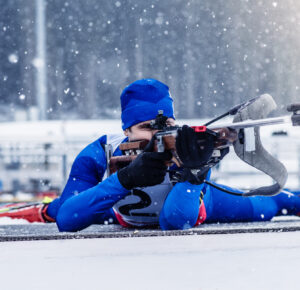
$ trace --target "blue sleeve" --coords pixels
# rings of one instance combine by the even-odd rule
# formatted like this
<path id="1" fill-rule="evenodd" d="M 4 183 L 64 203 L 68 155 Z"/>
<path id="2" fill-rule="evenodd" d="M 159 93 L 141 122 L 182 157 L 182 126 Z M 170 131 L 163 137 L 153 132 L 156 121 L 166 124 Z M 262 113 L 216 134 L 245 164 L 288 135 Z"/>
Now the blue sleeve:
<path id="1" fill-rule="evenodd" d="M 167 196 L 160 214 L 159 221 L 161 229 L 166 230 L 186 229 L 190 228 L 194 226 L 197 220 L 199 212 L 200 200 L 200 195 L 204 185 L 194 185 L 187 182 L 182 182 L 176 184 Z"/>
<path id="2" fill-rule="evenodd" d="M 114 203 L 125 196 L 129 192 L 120 185 L 117 175 L 109 177 L 106 181 L 101 182 L 106 168 L 106 160 L 105 153 L 101 145 L 101 138 L 86 147 L 76 158 L 73 164 L 68 181 L 62 193 L 61 197 L 53 201 L 49 206 L 47 210 L 47 214 L 56 220 L 58 227 L 61 231 L 75 231 L 80 230 L 94 223 L 99 223 L 113 216 L 112 207 Z"/>
<path id="3" fill-rule="evenodd" d="M 105 154 L 100 142 L 102 138 L 90 144 L 80 152 L 73 163 L 68 180 L 62 193 L 60 197 L 54 200 L 49 206 L 47 210 L 47 214 L 51 217 L 56 220 L 57 213 L 61 205 L 69 198 L 82 192 L 87 189 L 92 187 L 98 184 L 102 180 L 104 173 L 106 169 L 106 161 Z M 103 139 L 102 142 L 106 142 Z"/>
<path id="4" fill-rule="evenodd" d="M 56 222 L 60 231 L 76 231 L 84 229 L 98 220 L 98 216 L 105 213 L 109 209 L 119 200 L 126 196 L 129 191 L 122 186 L 119 181 L 116 173 L 97 185 L 67 199 L 61 206 L 56 217 Z"/>

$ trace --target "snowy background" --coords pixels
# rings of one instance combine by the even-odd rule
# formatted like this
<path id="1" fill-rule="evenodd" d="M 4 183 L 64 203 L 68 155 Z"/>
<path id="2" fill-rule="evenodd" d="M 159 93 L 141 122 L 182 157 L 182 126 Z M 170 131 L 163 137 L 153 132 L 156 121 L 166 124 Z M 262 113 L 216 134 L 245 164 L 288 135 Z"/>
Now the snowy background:
<path id="1" fill-rule="evenodd" d="M 83 0 L 64 1 L 60 0 L 0 0 L 0 121 L 34 119 L 39 116 L 45 119 L 81 119 L 118 118 L 120 110 L 119 97 L 121 90 L 129 83 L 139 78 L 146 77 L 156 78 L 168 84 L 175 100 L 177 118 L 198 118 L 211 117 L 236 104 L 263 93 L 272 94 L 282 110 L 290 103 L 299 99 L 300 75 L 298 65 L 300 58 L 299 43 L 300 3 L 296 0 L 277 1 L 269 0 L 260 1 L 236 0 L 223 1 L 141 0 L 117 0 L 113 1 Z"/>

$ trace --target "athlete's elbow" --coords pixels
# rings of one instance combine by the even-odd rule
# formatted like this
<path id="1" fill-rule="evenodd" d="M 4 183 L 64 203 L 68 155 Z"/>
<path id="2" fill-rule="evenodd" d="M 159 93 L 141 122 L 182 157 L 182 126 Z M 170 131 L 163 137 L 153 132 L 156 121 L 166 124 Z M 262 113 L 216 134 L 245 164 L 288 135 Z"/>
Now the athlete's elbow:
<path id="1" fill-rule="evenodd" d="M 75 232 L 79 230 L 76 227 L 66 220 L 62 218 L 61 218 L 58 216 L 56 220 L 56 223 L 59 231 L 62 232 Z"/>
<path id="2" fill-rule="evenodd" d="M 87 227 L 87 226 L 82 224 L 82 222 L 78 222 L 78 216 L 77 218 L 76 214 L 68 214 L 64 212 L 59 211 L 56 218 L 56 223 L 58 228 L 60 232 L 76 232 L 81 230 Z"/>

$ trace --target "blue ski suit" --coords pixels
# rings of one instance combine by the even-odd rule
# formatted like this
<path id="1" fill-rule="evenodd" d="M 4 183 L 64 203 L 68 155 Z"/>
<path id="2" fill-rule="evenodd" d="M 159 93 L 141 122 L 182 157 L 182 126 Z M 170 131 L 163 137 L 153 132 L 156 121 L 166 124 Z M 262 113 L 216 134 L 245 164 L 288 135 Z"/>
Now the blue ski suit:
<path id="1" fill-rule="evenodd" d="M 108 142 L 114 144 L 114 156 L 122 155 L 118 145 L 128 140 L 122 135 L 104 135 L 83 149 L 76 158 L 72 166 L 68 181 L 60 197 L 49 204 L 47 214 L 55 220 L 60 231 L 79 231 L 93 224 L 101 224 L 107 221 L 116 223 L 121 221 L 117 218 L 119 214 L 113 209 L 114 205 L 129 195 L 130 191 L 125 188 L 120 184 L 116 172 L 105 179 L 107 163 L 103 145 Z M 158 213 L 156 223 L 162 230 L 179 229 L 187 229 L 199 224 L 199 208 L 204 204 L 206 211 L 206 222 L 236 222 L 267 221 L 276 215 L 285 214 L 294 215 L 300 213 L 300 199 L 297 195 L 282 193 L 274 197 L 240 197 L 227 194 L 206 184 L 194 185 L 187 182 L 177 182 L 161 200 L 162 205 Z M 204 194 L 203 202 L 201 203 L 201 195 Z M 230 188 L 233 191 L 238 192 L 240 191 Z"/>

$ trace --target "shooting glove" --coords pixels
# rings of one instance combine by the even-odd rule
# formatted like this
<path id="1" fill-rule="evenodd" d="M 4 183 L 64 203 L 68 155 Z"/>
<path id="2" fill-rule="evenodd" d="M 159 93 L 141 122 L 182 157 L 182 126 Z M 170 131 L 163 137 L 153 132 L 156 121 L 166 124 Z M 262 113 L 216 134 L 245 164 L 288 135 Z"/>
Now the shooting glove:
<path id="1" fill-rule="evenodd" d="M 211 134 L 207 132 L 201 132 L 196 133 L 191 127 L 185 125 L 177 131 L 176 143 L 176 147 L 177 153 L 179 157 L 183 164 L 184 169 L 180 174 L 179 181 L 187 181 L 193 184 L 202 184 L 207 174 L 210 167 L 205 167 L 210 160 L 214 149 L 214 145 L 215 137 Z"/>
<path id="2" fill-rule="evenodd" d="M 218 149 L 220 150 L 220 155 L 219 157 L 215 157 L 209 162 L 210 166 L 204 167 L 200 169 L 196 169 L 184 168 L 182 172 L 181 171 L 178 179 L 180 180 L 178 181 L 187 181 L 191 183 L 192 184 L 202 184 L 206 178 L 208 172 L 210 168 L 219 163 L 229 151 L 229 147 L 226 147 L 222 149 Z"/>
<path id="3" fill-rule="evenodd" d="M 154 136 L 146 147 L 143 153 L 139 154 L 136 159 L 127 166 L 117 171 L 117 175 L 119 180 L 123 187 L 129 190 L 136 187 L 144 187 L 156 185 L 162 183 L 164 179 L 167 170 L 167 166 L 165 165 L 165 161 L 169 161 L 172 157 L 172 154 L 168 151 L 160 153 L 156 152 L 150 152 L 154 150 L 153 149 L 155 137 Z"/>
<path id="4" fill-rule="evenodd" d="M 176 143 L 176 147 L 177 153 L 179 157 L 183 164 L 183 168 L 197 169 L 202 168 L 210 159 L 212 155 L 214 148 L 214 144 L 215 138 L 212 134 L 205 132 L 196 133 L 191 127 L 185 125 L 177 131 Z"/>

